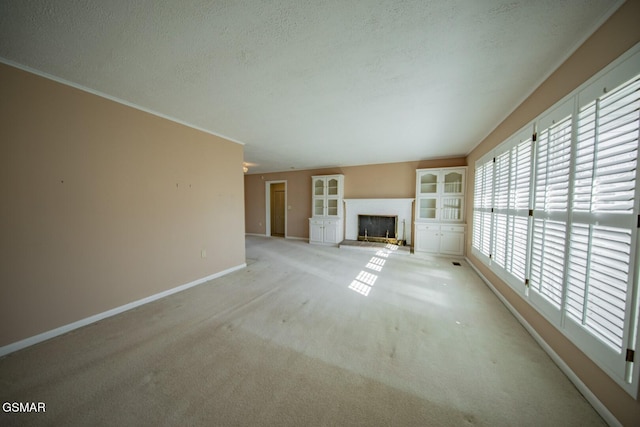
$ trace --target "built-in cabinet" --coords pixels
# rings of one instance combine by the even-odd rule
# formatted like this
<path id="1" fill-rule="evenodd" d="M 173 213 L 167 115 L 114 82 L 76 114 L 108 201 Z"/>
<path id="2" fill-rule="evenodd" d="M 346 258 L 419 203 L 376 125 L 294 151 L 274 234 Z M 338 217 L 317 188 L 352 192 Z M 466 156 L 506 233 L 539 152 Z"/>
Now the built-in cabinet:
<path id="1" fill-rule="evenodd" d="M 460 256 L 464 255 L 464 246 L 466 227 L 464 223 L 464 206 L 466 167 L 456 167 L 454 168 L 424 169 L 417 169 L 416 174 L 415 229 L 414 252 Z"/>
<path id="2" fill-rule="evenodd" d="M 447 255 L 453 255 L 460 256 L 464 255 L 465 225 L 433 225 L 416 223 L 415 228 L 416 235 L 414 245 L 414 252 L 418 252 Z"/>
<path id="3" fill-rule="evenodd" d="M 343 234 L 339 231 L 342 229 L 342 221 L 337 219 L 334 220 L 330 219 L 315 219 L 311 218 L 309 221 L 310 223 L 309 242 L 319 244 L 338 244 L 343 240 L 341 236 Z"/>
<path id="4" fill-rule="evenodd" d="M 344 234 L 343 227 L 343 203 L 344 175 L 323 175 L 323 176 L 312 176 L 312 218 L 309 219 L 309 242 L 319 244 L 339 244 L 343 239 Z"/>

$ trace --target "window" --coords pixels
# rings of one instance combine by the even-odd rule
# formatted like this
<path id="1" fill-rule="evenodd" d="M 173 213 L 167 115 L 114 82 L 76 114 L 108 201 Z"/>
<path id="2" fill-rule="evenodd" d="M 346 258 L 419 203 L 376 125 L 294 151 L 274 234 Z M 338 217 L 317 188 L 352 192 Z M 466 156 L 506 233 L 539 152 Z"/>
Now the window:
<path id="1" fill-rule="evenodd" d="M 533 207 L 530 289 L 532 303 L 549 317 L 559 322 L 563 297 L 563 281 L 565 262 L 566 241 L 568 232 L 569 194 L 569 182 L 572 136 L 572 109 L 573 103 L 568 101 L 562 104 L 538 120 L 537 126 L 542 129 L 536 133 L 535 154 L 535 178 L 533 182 Z"/>
<path id="2" fill-rule="evenodd" d="M 510 184 L 509 189 L 509 205 L 507 213 L 510 219 L 509 234 L 512 238 L 507 241 L 507 247 L 508 257 L 506 269 L 511 274 L 520 282 L 524 282 L 526 275 L 527 255 L 528 221 L 529 191 L 531 176 L 532 144 L 532 137 L 525 137 L 511 152 Z"/>
<path id="3" fill-rule="evenodd" d="M 474 217 L 473 221 L 474 225 L 472 240 L 473 239 L 472 245 L 482 254 L 488 257 L 491 251 L 491 208 L 493 200 L 491 196 L 492 186 L 492 175 L 493 171 L 488 162 L 477 167 L 476 166 L 475 177 Z"/>
<path id="4" fill-rule="evenodd" d="M 640 221 L 637 187 L 639 178 L 638 157 L 640 117 L 640 48 L 636 47 L 590 81 L 586 83 L 476 163 L 475 174 L 472 241 L 472 251 L 631 394 L 637 397 L 640 356 L 631 357 L 638 341 L 638 228 Z"/>

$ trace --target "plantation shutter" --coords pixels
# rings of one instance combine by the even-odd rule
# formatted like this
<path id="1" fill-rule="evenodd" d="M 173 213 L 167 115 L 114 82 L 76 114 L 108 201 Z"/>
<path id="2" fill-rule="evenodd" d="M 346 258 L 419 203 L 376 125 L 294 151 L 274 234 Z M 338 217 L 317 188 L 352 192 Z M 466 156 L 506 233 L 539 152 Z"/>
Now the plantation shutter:
<path id="1" fill-rule="evenodd" d="M 478 252 L 486 257 L 490 257 L 492 236 L 491 229 L 492 222 L 491 213 L 491 208 L 493 196 L 492 178 L 493 172 L 492 168 L 493 164 L 491 159 L 478 162 L 476 163 L 474 190 L 474 226 L 472 239 L 472 245 Z"/>
<path id="2" fill-rule="evenodd" d="M 538 133 L 536 161 L 536 170 L 534 194 L 534 212 L 532 238 L 532 254 L 530 288 L 535 294 L 531 295 L 532 301 L 548 315 L 559 319 L 563 299 L 565 252 L 569 195 L 569 187 L 571 151 L 572 119 L 571 114 L 565 115 L 571 108 L 568 102 L 551 113 L 548 119 L 549 125 Z M 546 123 L 544 118 L 540 122 L 543 127 Z M 558 121 L 553 117 L 562 117 Z"/>
<path id="3" fill-rule="evenodd" d="M 494 166 L 494 186 L 492 236 L 493 234 L 492 257 L 492 267 L 499 273 L 501 277 L 515 288 L 524 293 L 527 274 L 527 267 L 529 232 L 529 216 L 532 152 L 532 126 L 528 126 L 520 131 L 496 151 Z"/>
<path id="4" fill-rule="evenodd" d="M 528 212 L 529 208 L 532 152 L 531 147 L 532 142 L 530 137 L 514 147 L 511 151 L 511 160 L 509 198 L 510 223 L 508 233 L 510 237 L 507 246 L 507 269 L 520 283 L 524 283 L 526 276 L 526 269 L 528 248 L 529 220 Z"/>
<path id="5" fill-rule="evenodd" d="M 575 188 L 573 196 L 573 222 L 571 230 L 568 277 L 567 316 L 572 321 L 618 355 L 618 366 L 629 335 L 630 305 L 632 290 L 632 271 L 634 247 L 638 224 L 635 209 L 639 128 L 640 118 L 640 75 L 580 108 L 577 133 L 576 163 L 574 176 Z"/>
<path id="6" fill-rule="evenodd" d="M 633 397 L 637 398 L 640 391 L 640 363 L 638 359 L 640 340 L 640 213 L 638 156 L 640 148 L 640 44 L 530 123 L 537 132 L 523 128 L 476 163 L 476 196 L 474 200 L 473 253 L 494 273 L 521 294 L 523 298 Z"/>
<path id="7" fill-rule="evenodd" d="M 493 218 L 494 224 L 493 261 L 500 267 L 505 268 L 506 264 L 507 250 L 508 213 L 507 210 L 509 203 L 510 171 L 510 150 L 496 156 L 494 171 L 494 196 L 493 209 L 494 213 Z"/>
<path id="8" fill-rule="evenodd" d="M 483 184 L 484 164 L 476 165 L 474 177 L 474 194 L 473 217 L 472 246 L 473 249 L 480 251 L 482 246 L 482 237 L 483 233 L 482 224 L 482 213 L 480 209 L 482 204 L 483 190 Z"/>

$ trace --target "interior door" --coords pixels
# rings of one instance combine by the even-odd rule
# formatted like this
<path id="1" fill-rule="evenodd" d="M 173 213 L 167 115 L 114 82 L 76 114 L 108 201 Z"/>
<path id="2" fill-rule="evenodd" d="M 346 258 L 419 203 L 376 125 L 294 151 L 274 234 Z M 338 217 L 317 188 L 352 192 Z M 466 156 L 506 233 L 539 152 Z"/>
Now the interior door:
<path id="1" fill-rule="evenodd" d="M 274 236 L 285 237 L 285 194 L 284 183 L 280 183 L 278 184 L 272 184 L 271 188 L 272 192 L 271 203 L 271 235 Z"/>

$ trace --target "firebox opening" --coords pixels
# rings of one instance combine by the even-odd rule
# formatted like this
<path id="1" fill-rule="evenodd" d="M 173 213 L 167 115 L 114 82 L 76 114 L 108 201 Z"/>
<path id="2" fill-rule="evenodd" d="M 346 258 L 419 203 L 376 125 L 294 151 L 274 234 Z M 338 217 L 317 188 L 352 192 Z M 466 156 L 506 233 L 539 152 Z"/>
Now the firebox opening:
<path id="1" fill-rule="evenodd" d="M 365 241 L 388 243 L 397 244 L 397 216 L 375 215 L 358 215 L 358 240 Z"/>

